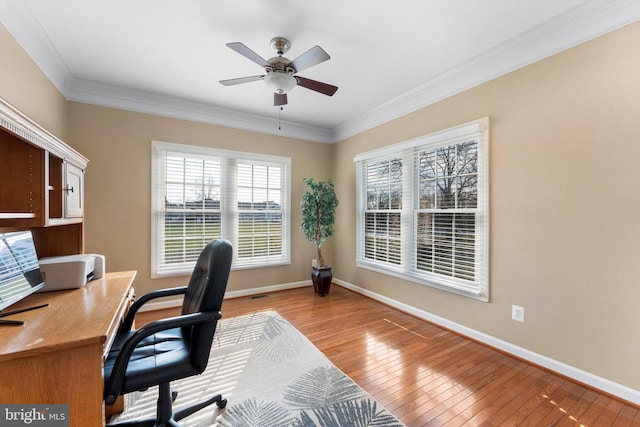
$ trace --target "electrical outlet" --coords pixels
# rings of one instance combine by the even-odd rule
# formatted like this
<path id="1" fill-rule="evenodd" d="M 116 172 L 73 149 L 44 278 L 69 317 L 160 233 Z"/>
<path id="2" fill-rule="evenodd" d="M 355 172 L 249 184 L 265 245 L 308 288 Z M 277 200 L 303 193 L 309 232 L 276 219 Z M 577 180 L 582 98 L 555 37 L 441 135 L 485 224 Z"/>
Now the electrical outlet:
<path id="1" fill-rule="evenodd" d="M 520 322 L 524 322 L 525 308 L 517 305 L 512 305 L 512 319 Z"/>

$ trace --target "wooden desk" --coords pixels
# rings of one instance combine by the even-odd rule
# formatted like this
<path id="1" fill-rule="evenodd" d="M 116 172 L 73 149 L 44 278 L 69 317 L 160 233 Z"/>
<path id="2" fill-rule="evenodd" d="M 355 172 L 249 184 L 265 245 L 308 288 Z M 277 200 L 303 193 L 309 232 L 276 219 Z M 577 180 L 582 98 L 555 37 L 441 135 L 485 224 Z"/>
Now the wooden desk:
<path id="1" fill-rule="evenodd" d="M 70 425 L 74 427 L 104 426 L 103 383 L 103 364 L 104 358 L 133 297 L 133 282 L 136 275 L 135 271 L 128 272 L 108 273 L 103 278 L 94 280 L 79 289 L 34 294 L 11 306 L 10 310 L 47 303 L 48 307 L 14 315 L 7 318 L 26 321 L 23 326 L 0 326 L 0 404 L 70 404 Z"/>

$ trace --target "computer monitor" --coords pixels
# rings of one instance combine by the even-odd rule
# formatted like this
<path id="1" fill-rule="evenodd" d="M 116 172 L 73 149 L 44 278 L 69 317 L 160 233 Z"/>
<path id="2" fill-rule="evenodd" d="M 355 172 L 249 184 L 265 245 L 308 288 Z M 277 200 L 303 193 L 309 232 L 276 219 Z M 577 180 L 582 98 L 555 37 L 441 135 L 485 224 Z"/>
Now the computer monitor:
<path id="1" fill-rule="evenodd" d="M 0 233 L 0 310 L 5 308 L 17 302 L 45 286 L 40 270 L 36 251 L 31 231 L 20 231 L 18 232 Z"/>

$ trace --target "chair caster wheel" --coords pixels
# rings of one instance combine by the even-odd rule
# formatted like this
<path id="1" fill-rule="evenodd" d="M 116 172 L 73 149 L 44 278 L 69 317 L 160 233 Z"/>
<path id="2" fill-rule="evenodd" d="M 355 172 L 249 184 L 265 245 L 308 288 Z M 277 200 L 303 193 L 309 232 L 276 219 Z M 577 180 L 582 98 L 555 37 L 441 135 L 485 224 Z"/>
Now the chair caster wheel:
<path id="1" fill-rule="evenodd" d="M 227 403 L 227 399 L 223 399 L 216 403 L 218 407 L 222 409 L 226 407 Z"/>

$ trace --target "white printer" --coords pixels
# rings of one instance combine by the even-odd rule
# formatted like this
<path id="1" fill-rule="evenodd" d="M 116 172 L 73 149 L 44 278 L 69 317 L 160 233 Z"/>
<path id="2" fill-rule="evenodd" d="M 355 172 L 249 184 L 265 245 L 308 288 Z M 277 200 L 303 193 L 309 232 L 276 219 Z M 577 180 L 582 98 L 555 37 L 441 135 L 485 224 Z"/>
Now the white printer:
<path id="1" fill-rule="evenodd" d="M 103 255 L 93 254 L 81 254 L 75 255 L 48 257 L 39 259 L 40 270 L 42 274 L 45 285 L 39 292 L 55 291 L 59 290 L 80 288 L 90 281 L 102 277 L 105 271 L 105 259 Z"/>

